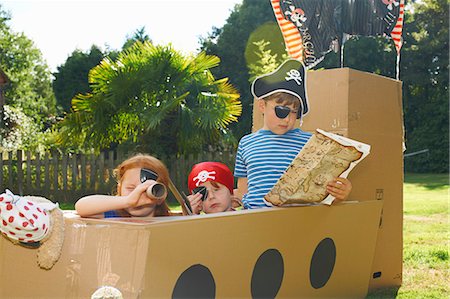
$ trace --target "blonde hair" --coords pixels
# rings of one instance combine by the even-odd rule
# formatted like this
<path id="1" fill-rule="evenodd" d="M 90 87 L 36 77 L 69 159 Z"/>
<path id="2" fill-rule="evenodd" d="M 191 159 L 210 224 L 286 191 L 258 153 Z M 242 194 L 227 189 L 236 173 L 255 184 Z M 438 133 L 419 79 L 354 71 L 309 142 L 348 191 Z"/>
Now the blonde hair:
<path id="1" fill-rule="evenodd" d="M 169 173 L 167 167 L 158 159 L 150 155 L 144 154 L 137 154 L 124 161 L 120 164 L 114 169 L 113 174 L 116 179 L 118 185 L 116 190 L 121 190 L 122 179 L 126 171 L 130 169 L 137 168 L 146 168 L 153 171 L 159 175 L 157 181 L 162 184 L 167 188 L 169 184 Z M 161 204 L 155 207 L 155 216 L 167 216 L 171 214 L 167 204 L 164 200 Z M 119 196 L 122 194 L 118 194 Z"/>

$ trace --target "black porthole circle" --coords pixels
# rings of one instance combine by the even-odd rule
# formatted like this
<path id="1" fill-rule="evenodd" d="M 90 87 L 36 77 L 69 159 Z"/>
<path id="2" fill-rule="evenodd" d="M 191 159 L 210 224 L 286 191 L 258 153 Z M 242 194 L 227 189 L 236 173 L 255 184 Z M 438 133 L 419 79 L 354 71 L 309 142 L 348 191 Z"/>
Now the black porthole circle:
<path id="1" fill-rule="evenodd" d="M 310 283 L 313 288 L 318 289 L 324 287 L 329 280 L 332 274 L 334 267 L 336 259 L 336 247 L 334 241 L 330 238 L 325 238 L 318 244 L 314 252 L 311 260 L 310 269 Z"/>
<path id="2" fill-rule="evenodd" d="M 284 265 L 283 258 L 281 254 L 278 250 L 274 249 L 269 249 L 262 253 L 259 257 L 254 267 L 251 280 L 251 290 L 252 298 L 275 298 L 281 286 L 284 274 Z"/>
<path id="3" fill-rule="evenodd" d="M 216 288 L 214 278 L 212 274 L 208 268 L 200 264 L 197 264 L 190 267 L 183 272 L 178 278 L 173 291 L 172 296 L 173 299 L 184 298 L 215 298 Z"/>

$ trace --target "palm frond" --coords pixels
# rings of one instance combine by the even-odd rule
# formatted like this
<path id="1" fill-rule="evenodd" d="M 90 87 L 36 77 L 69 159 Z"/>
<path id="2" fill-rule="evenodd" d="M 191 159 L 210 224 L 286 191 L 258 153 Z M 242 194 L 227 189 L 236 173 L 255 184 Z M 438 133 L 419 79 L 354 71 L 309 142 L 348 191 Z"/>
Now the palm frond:
<path id="1" fill-rule="evenodd" d="M 224 133 L 227 126 L 241 115 L 242 109 L 237 90 L 225 79 L 216 80 L 210 70 L 221 62 L 218 57 L 203 53 L 187 57 L 176 51 L 170 46 L 156 46 L 148 42 L 136 42 L 133 46 L 120 53 L 116 61 L 106 58 L 89 72 L 89 79 L 93 93 L 75 95 L 72 101 L 72 111 L 63 122 L 61 131 L 67 136 L 60 136 L 59 142 L 81 142 L 93 148 L 107 147 L 112 142 L 120 143 L 128 141 L 138 141 L 139 137 L 147 134 L 161 136 L 155 133 L 164 130 L 173 135 L 166 137 L 178 140 L 177 148 L 181 151 L 199 147 L 203 143 L 218 140 Z M 170 128 L 162 128 L 169 124 Z"/>

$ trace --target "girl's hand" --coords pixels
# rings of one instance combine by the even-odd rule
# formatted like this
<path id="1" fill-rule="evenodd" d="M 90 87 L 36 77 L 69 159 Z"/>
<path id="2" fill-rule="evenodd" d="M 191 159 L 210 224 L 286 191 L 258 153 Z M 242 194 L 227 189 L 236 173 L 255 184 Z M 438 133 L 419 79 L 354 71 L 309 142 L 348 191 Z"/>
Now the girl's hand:
<path id="1" fill-rule="evenodd" d="M 186 197 L 189 201 L 193 214 L 200 214 L 201 210 L 202 212 L 202 207 L 203 201 L 201 200 L 202 196 L 202 194 L 200 193 L 195 193 L 197 194 L 193 194 Z"/>
<path id="2" fill-rule="evenodd" d="M 157 203 L 157 200 L 148 197 L 146 193 L 146 191 L 153 183 L 154 185 L 154 181 L 150 180 L 148 180 L 143 183 L 137 185 L 135 189 L 125 197 L 127 207 L 138 207 L 144 205 Z"/>
<path id="3" fill-rule="evenodd" d="M 348 179 L 339 177 L 334 180 L 328 183 L 327 187 L 327 191 L 339 201 L 342 201 L 347 199 L 352 189 L 352 185 L 350 181 Z"/>

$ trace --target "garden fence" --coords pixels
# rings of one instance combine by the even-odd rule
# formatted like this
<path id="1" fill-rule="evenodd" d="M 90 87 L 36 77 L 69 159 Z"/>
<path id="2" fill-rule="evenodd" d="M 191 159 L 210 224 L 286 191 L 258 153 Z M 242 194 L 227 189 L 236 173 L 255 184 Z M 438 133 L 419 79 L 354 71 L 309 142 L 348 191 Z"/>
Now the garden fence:
<path id="1" fill-rule="evenodd" d="M 65 203 L 73 203 L 82 196 L 93 194 L 111 194 L 115 191 L 116 182 L 113 176 L 113 169 L 121 162 L 126 159 L 129 155 L 115 151 L 103 152 L 97 155 L 89 154 L 64 154 L 53 152 L 42 155 L 27 151 L 0 152 L 0 192 L 4 192 L 5 188 L 11 190 L 14 194 L 42 196 L 56 202 Z M 203 161 L 217 161 L 225 163 L 233 170 L 234 164 L 234 152 L 223 151 L 225 152 L 206 152 L 202 154 L 173 157 L 159 157 L 168 168 L 172 180 L 179 190 L 187 193 L 187 176 L 192 166 L 196 163 Z M 170 193 L 168 201 L 174 201 L 174 197 Z"/>

